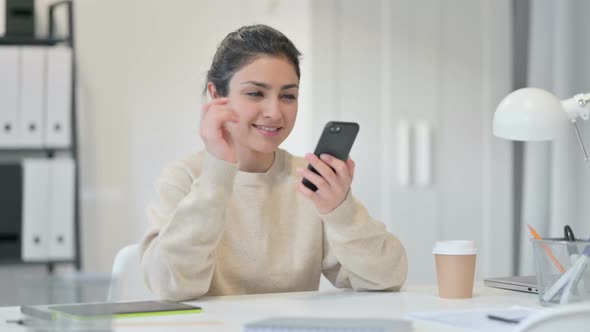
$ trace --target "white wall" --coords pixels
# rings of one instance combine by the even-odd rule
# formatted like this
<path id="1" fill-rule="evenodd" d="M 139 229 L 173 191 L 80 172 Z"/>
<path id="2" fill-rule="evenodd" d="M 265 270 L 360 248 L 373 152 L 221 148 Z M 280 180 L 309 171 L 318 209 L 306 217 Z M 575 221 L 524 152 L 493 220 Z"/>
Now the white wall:
<path id="1" fill-rule="evenodd" d="M 126 244 L 138 242 L 147 226 L 145 207 L 154 196 L 153 182 L 166 164 L 185 157 L 203 147 L 197 132 L 204 79 L 217 45 L 225 35 L 244 24 L 267 23 L 284 32 L 304 54 L 302 69 L 302 86 L 299 119 L 291 138 L 284 146 L 297 154 L 313 148 L 305 134 L 308 84 L 309 73 L 306 64 L 309 60 L 309 2 L 275 1 L 241 1 L 237 0 L 203 1 L 86 0 L 76 2 L 76 14 L 79 96 L 82 203 L 83 260 L 86 271 L 109 272 L 115 252 Z"/>
<path id="2" fill-rule="evenodd" d="M 476 278 L 510 274 L 512 267 L 511 165 L 510 142 L 492 137 L 492 119 L 495 106 L 510 90 L 510 0 L 451 1 L 429 0 L 325 0 L 314 2 L 314 46 L 324 51 L 314 57 L 314 83 L 323 86 L 322 93 L 314 94 L 314 120 L 321 122 L 335 118 L 358 122 L 361 128 L 351 155 L 358 162 L 352 191 L 366 206 L 372 215 L 386 224 L 388 228 L 402 240 L 408 252 L 409 264 L 408 283 L 431 283 L 436 280 L 431 247 L 438 240 L 474 239 L 479 249 Z M 416 133 L 417 123 L 430 129 L 431 134 L 429 151 L 421 155 Z M 406 148 L 399 147 L 398 127 L 406 124 L 411 127 Z M 431 168 L 431 178 L 428 183 L 418 182 L 417 173 L 419 168 Z M 397 175 L 401 169 L 409 169 L 409 183 L 400 182 Z"/>
<path id="3" fill-rule="evenodd" d="M 524 151 L 524 168 L 522 212 L 520 240 L 520 261 L 519 272 L 525 274 L 535 273 L 532 247 L 529 242 L 530 234 L 525 224 L 531 224 L 543 237 L 563 237 L 563 228 L 566 224 L 571 226 L 577 238 L 587 238 L 590 232 L 588 201 L 590 197 L 590 173 L 588 163 L 584 161 L 583 154 L 573 127 L 572 126 L 552 142 L 527 142 Z M 579 41 L 590 27 L 590 22 L 583 18 L 590 8 L 590 3 L 586 1 L 563 1 L 531 0 L 527 85 L 545 89 L 562 100 L 590 90 L 590 65 L 588 61 L 590 46 Z M 587 150 L 590 144 L 590 124 L 586 121 L 578 121 L 579 132 Z"/>
<path id="4" fill-rule="evenodd" d="M 138 242 L 147 226 L 145 207 L 154 196 L 153 183 L 164 165 L 203 148 L 197 131 L 204 78 L 217 45 L 226 34 L 244 24 L 267 23 L 282 31 L 293 40 L 303 54 L 300 109 L 297 125 L 284 147 L 297 155 L 313 150 L 321 125 L 332 115 L 323 108 L 338 108 L 337 114 L 356 117 L 353 106 L 361 104 L 357 86 L 348 83 L 346 91 L 337 90 L 341 83 L 330 76 L 322 87 L 310 81 L 312 60 L 336 46 L 339 41 L 332 40 L 320 45 L 313 45 L 312 16 L 312 1 L 266 0 L 174 0 L 76 0 L 75 4 L 78 80 L 82 201 L 82 239 L 83 261 L 86 271 L 109 272 L 115 252 L 126 244 Z M 377 89 L 375 102 L 408 114 L 415 109 L 427 114 L 436 126 L 452 120 L 448 117 L 440 119 L 431 105 L 437 100 L 424 98 L 424 87 L 429 88 L 432 95 L 445 96 L 443 88 L 453 91 L 465 114 L 469 106 L 451 77 L 447 83 L 436 80 L 444 68 L 432 73 L 427 70 L 428 65 L 410 67 L 404 62 L 389 63 L 372 64 L 371 69 L 383 64 L 386 70 L 379 75 L 389 75 L 396 70 L 407 74 L 404 80 L 392 81 Z M 441 227 L 427 217 L 436 212 L 430 196 L 429 204 L 409 203 L 410 198 L 429 195 L 430 191 L 401 194 L 386 183 L 395 182 L 391 176 L 380 179 L 369 165 L 380 157 L 367 151 L 358 151 L 361 156 L 358 178 L 366 177 L 366 182 L 380 188 L 376 192 L 387 194 L 380 197 L 365 185 L 365 202 L 373 214 L 382 218 L 389 225 L 396 220 L 395 230 L 408 242 L 415 238 L 412 227 Z M 451 1 L 431 7 L 428 1 L 421 1 L 411 7 L 429 9 L 412 11 L 414 25 L 404 24 L 412 18 L 380 22 L 387 13 L 379 8 L 362 8 L 358 13 L 346 12 L 348 16 L 361 15 L 377 29 L 394 28 L 382 38 L 404 37 L 405 44 L 390 44 L 378 57 L 388 54 L 409 55 L 418 36 L 426 40 L 430 31 L 437 31 L 443 8 L 463 8 Z M 475 104 L 488 110 L 502 89 L 494 86 L 490 76 L 505 74 L 486 58 L 494 41 L 488 38 L 476 49 L 488 67 L 476 69 L 485 74 L 480 85 L 488 84 Z M 483 18 L 482 29 L 469 34 L 475 41 L 481 35 L 487 35 L 494 19 L 489 12 L 490 0 L 469 6 Z M 486 203 L 480 222 L 470 226 L 474 233 L 498 233 L 498 228 L 483 229 L 501 216 Z M 381 115 L 370 116 L 370 110 L 363 113 L 364 128 L 361 133 L 366 141 L 373 133 L 371 126 L 385 132 L 388 128 L 380 123 Z M 488 148 L 496 149 L 490 141 L 491 111 L 482 116 L 472 115 L 487 132 L 472 135 L 486 142 Z M 430 260 L 431 239 L 414 244 L 413 262 Z M 448 57 L 461 52 L 462 41 L 448 33 L 447 44 L 425 44 L 446 50 Z M 474 18 L 457 11 L 457 17 L 464 19 L 445 21 L 454 29 L 461 31 L 463 22 Z M 448 151 L 436 159 L 453 170 L 449 156 L 457 152 L 452 144 L 447 144 Z M 490 160 L 477 159 L 479 172 L 492 174 L 495 168 Z M 364 59 L 360 59 L 355 71 L 349 70 L 347 79 L 355 80 L 364 73 Z M 394 153 L 385 151 L 381 174 L 394 164 Z M 503 196 L 503 190 L 494 192 L 497 185 L 485 178 L 486 195 Z M 398 1 L 388 5 L 387 1 L 374 1 L 389 9 L 407 6 L 412 2 Z M 452 139 L 468 137 L 469 131 L 447 130 Z M 387 94 L 396 83 L 400 85 L 404 95 Z M 355 21 L 342 22 L 348 31 L 356 32 Z M 431 20 L 429 26 L 419 23 L 425 12 Z M 350 53 L 338 55 L 343 60 L 356 61 Z M 53 0 L 43 0 L 38 3 L 39 12 L 43 12 L 43 5 Z M 494 262 L 488 258 L 486 271 L 493 270 Z M 422 72 L 422 76 L 411 75 L 411 68 Z M 315 99 L 313 115 L 310 100 L 313 91 Z M 41 19 L 38 30 L 42 35 L 45 24 Z M 423 53 L 437 65 L 435 55 Z M 448 215 L 459 214 L 464 210 L 451 210 Z M 424 224 L 410 223 L 411 216 Z M 341 95 L 354 100 L 348 105 Z M 362 39 L 364 44 L 371 43 L 374 39 Z M 361 76 L 363 82 L 371 81 L 370 77 Z M 377 16 L 374 22 L 370 20 L 369 13 Z M 393 112 L 382 117 L 392 120 Z M 445 191 L 440 197 L 452 199 Z M 394 97 L 405 102 L 394 104 Z M 321 63 L 328 68 L 335 63 Z M 321 97 L 330 93 L 333 99 Z M 372 50 L 359 50 L 364 55 Z M 363 91 L 372 88 L 367 83 Z M 454 174 L 462 174 L 459 167 Z M 485 153 L 486 159 L 494 154 Z"/>

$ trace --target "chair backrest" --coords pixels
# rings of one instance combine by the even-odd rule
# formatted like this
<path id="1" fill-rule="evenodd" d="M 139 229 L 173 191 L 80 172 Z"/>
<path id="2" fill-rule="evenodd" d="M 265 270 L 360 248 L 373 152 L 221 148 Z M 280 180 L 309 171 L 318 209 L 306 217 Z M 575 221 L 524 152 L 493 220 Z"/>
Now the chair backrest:
<path id="1" fill-rule="evenodd" d="M 522 322 L 518 326 L 514 331 L 517 332 L 542 332 L 565 331 L 571 332 L 578 331 L 588 331 L 590 324 L 590 303 L 583 303 L 579 304 L 575 304 L 562 306 L 550 309 L 533 315 Z"/>
<path id="2" fill-rule="evenodd" d="M 132 244 L 125 247 L 119 250 L 114 260 L 112 270 L 112 277 L 114 281 L 109 291 L 108 301 L 135 301 L 156 299 L 156 296 L 146 287 L 143 271 L 141 265 L 140 247 L 139 244 Z"/>

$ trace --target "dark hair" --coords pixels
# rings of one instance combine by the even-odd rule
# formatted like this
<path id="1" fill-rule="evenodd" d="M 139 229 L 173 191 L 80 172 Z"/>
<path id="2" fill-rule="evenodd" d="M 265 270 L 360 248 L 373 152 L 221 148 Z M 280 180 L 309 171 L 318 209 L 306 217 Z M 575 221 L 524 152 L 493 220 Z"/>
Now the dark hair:
<path id="1" fill-rule="evenodd" d="M 252 62 L 261 55 L 266 55 L 286 58 L 294 66 L 298 79 L 300 78 L 299 57 L 301 54 L 291 41 L 283 34 L 277 30 L 266 25 L 253 25 L 242 27 L 236 31 L 229 33 L 223 40 L 218 47 L 213 59 L 211 67 L 207 73 L 207 83 L 210 82 L 214 84 L 219 95 L 225 97 L 229 92 L 229 82 L 235 73 L 244 66 Z"/>

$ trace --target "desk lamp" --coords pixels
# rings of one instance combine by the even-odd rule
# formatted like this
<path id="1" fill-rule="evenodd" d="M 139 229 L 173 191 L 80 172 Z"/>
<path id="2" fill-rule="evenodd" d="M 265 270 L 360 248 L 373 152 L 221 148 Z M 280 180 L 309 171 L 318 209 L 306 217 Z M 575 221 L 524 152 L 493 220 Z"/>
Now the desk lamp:
<path id="1" fill-rule="evenodd" d="M 518 141 L 541 141 L 552 140 L 559 136 L 567 127 L 569 122 L 573 125 L 583 152 L 585 161 L 589 159 L 576 123 L 578 119 L 588 120 L 590 115 L 590 93 L 576 95 L 568 99 L 560 100 L 552 94 L 544 90 L 536 88 L 524 88 L 512 92 L 501 101 L 496 110 L 493 121 L 493 134 L 498 137 Z"/>

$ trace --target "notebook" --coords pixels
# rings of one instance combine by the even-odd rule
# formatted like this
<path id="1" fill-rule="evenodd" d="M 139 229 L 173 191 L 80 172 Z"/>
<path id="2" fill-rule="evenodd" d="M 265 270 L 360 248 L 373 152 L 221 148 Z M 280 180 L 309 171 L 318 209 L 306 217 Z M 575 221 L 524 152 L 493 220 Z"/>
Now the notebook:
<path id="1" fill-rule="evenodd" d="M 320 318 L 298 317 L 278 317 L 249 323 L 244 326 L 244 332 L 278 332 L 282 331 L 295 332 L 338 332 L 342 331 L 351 332 L 402 332 L 413 330 L 412 322 L 408 320 L 386 319 L 362 319 L 340 318 Z"/>
<path id="2" fill-rule="evenodd" d="M 83 319 L 102 318 L 112 316 L 116 318 L 131 317 L 156 316 L 178 314 L 188 314 L 201 312 L 202 308 L 186 304 L 167 301 L 135 301 L 133 302 L 113 302 L 91 303 L 73 304 L 51 305 L 21 306 L 21 312 L 26 315 L 37 318 L 48 320 L 53 320 L 59 315 L 74 318 Z"/>
<path id="3" fill-rule="evenodd" d="M 536 276 L 515 276 L 511 277 L 490 278 L 484 279 L 484 285 L 491 287 L 512 290 L 537 294 L 538 290 Z"/>

